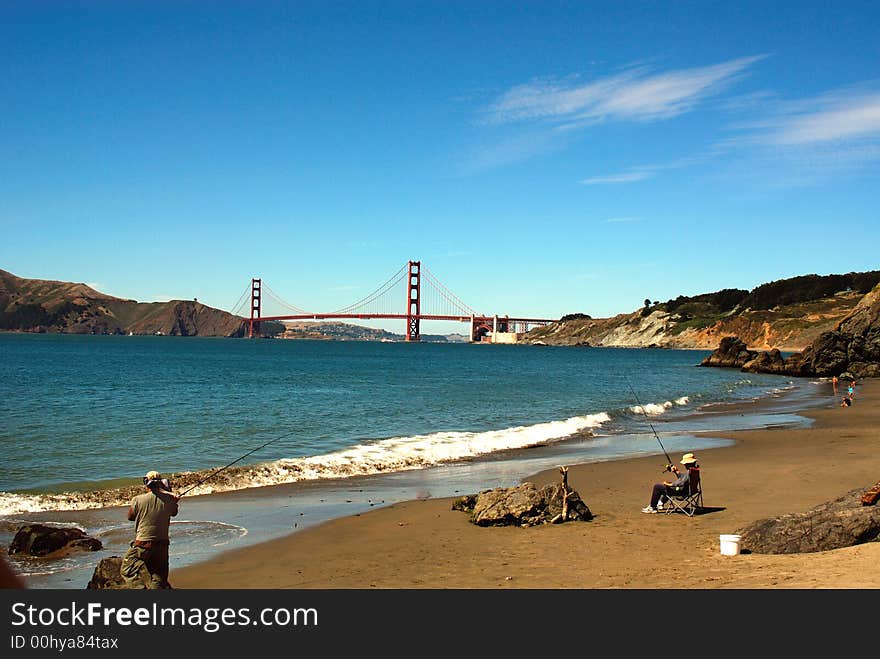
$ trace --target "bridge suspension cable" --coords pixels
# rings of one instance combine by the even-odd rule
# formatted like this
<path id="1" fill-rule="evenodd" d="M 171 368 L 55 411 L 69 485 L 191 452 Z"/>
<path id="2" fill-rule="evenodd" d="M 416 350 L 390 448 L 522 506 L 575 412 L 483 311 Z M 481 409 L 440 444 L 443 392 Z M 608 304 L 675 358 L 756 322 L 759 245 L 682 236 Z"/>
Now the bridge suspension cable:
<path id="1" fill-rule="evenodd" d="M 232 315 L 244 317 L 248 315 L 245 311 L 248 307 L 250 301 L 251 289 L 250 283 L 244 290 L 238 300 L 233 306 L 230 311 Z"/>
<path id="2" fill-rule="evenodd" d="M 433 299 L 438 303 L 445 302 L 448 306 L 443 308 L 430 306 L 432 313 L 450 315 L 458 314 L 464 316 L 480 316 L 477 312 L 463 302 L 444 285 L 436 277 L 427 267 L 423 267 L 424 273 L 432 291 L 438 296 Z"/>
<path id="3" fill-rule="evenodd" d="M 385 295 L 386 297 L 385 302 L 393 304 L 391 296 L 387 295 L 397 284 L 405 278 L 407 265 L 404 265 L 381 286 L 372 293 L 365 297 L 345 307 L 332 312 L 334 314 L 351 314 L 361 312 L 366 312 L 366 306 L 374 303 Z"/>
<path id="4" fill-rule="evenodd" d="M 266 291 L 271 299 L 278 304 L 288 310 L 292 311 L 294 315 L 309 315 L 310 313 L 285 301 L 266 284 L 262 282 L 262 289 Z M 263 312 L 263 316 L 270 315 Z"/>

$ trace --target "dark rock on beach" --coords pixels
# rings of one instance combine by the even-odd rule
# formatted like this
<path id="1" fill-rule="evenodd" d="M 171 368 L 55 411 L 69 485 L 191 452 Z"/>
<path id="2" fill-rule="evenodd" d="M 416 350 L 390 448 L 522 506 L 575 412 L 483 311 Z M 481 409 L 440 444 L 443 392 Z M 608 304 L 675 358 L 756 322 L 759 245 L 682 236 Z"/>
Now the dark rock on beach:
<path id="1" fill-rule="evenodd" d="M 772 554 L 804 553 L 826 551 L 880 540 L 880 505 L 866 506 L 862 504 L 861 498 L 865 488 L 860 488 L 849 492 L 837 499 L 822 504 L 804 513 L 792 514 L 760 520 L 739 531 L 742 549 L 755 553 Z"/>
<path id="2" fill-rule="evenodd" d="M 741 368 L 748 362 L 754 359 L 758 353 L 748 349 L 745 343 L 740 338 L 733 336 L 722 338 L 718 348 L 701 362 L 700 366 L 730 367 Z"/>
<path id="3" fill-rule="evenodd" d="M 92 576 L 85 589 L 126 589 L 126 584 L 121 574 L 121 570 L 122 558 L 118 556 L 111 557 L 102 559 L 96 567 Z"/>
<path id="4" fill-rule="evenodd" d="M 33 524 L 20 527 L 12 540 L 8 551 L 10 555 L 20 553 L 35 556 L 45 556 L 66 549 L 81 549 L 89 551 L 96 551 L 102 548 L 101 541 L 88 535 L 80 529 L 75 527 L 55 527 L 38 524 Z"/>
<path id="5" fill-rule="evenodd" d="M 470 513 L 471 522 L 479 526 L 516 526 L 525 527 L 552 522 L 562 511 L 563 497 L 564 496 L 562 483 L 549 484 L 539 488 L 533 483 L 527 482 L 511 488 L 497 488 L 483 491 L 475 495 L 467 495 L 454 500 L 452 509 Z M 590 521 L 593 516 L 587 505 L 576 492 L 570 490 L 568 498 L 568 521 Z"/>

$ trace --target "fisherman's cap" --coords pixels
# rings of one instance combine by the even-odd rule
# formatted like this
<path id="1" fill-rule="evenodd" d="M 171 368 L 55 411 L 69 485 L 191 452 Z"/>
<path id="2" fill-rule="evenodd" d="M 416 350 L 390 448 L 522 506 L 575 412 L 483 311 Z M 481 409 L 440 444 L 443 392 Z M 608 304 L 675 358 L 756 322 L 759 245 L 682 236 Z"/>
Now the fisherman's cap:
<path id="1" fill-rule="evenodd" d="M 159 480 L 161 476 L 160 477 L 160 473 L 154 470 L 150 470 L 152 471 L 148 471 L 145 475 L 145 479 L 149 481 L 152 480 Z"/>
<path id="2" fill-rule="evenodd" d="M 682 456 L 680 463 L 685 464 L 689 464 L 696 463 L 696 459 L 693 453 L 687 453 Z"/>

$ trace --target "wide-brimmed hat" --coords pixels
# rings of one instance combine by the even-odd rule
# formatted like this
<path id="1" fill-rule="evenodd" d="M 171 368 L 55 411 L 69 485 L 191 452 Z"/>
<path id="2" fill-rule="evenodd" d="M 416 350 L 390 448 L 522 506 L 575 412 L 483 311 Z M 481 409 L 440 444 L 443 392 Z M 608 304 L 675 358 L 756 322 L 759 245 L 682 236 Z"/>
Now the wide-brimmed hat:
<path id="1" fill-rule="evenodd" d="M 683 464 L 691 464 L 697 462 L 696 458 L 693 453 L 687 453 L 682 456 L 680 462 Z"/>

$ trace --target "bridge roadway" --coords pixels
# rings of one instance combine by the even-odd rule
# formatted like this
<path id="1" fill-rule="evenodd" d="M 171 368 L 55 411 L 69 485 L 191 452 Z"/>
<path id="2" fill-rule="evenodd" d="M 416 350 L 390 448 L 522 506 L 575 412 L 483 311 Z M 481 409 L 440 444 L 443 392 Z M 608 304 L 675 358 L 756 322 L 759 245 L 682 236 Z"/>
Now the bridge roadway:
<path id="1" fill-rule="evenodd" d="M 528 331 L 530 325 L 544 325 L 558 321 L 554 319 L 516 318 L 505 316 L 496 316 L 478 315 L 468 316 L 458 315 L 371 313 L 350 314 L 339 313 L 309 314 L 274 316 L 255 316 L 251 318 L 249 336 L 254 336 L 254 326 L 263 321 L 308 320 L 351 319 L 367 320 L 378 319 L 401 319 L 406 320 L 412 336 L 407 335 L 407 340 L 419 341 L 418 321 L 425 320 L 452 321 L 470 323 L 470 340 L 476 342 L 481 341 L 483 336 L 491 332 L 511 333 L 511 328 L 516 334 L 518 326 L 522 332 Z"/>
<path id="2" fill-rule="evenodd" d="M 403 319 L 412 318 L 422 320 L 436 320 L 466 322 L 475 321 L 491 321 L 496 318 L 511 323 L 546 324 L 559 321 L 556 319 L 513 318 L 506 316 L 495 316 L 477 315 L 471 316 L 449 315 L 389 314 L 376 313 L 364 314 L 334 314 L 316 314 L 254 317 L 253 321 L 308 320 L 306 319 L 322 320 L 334 318 L 357 319 Z"/>

